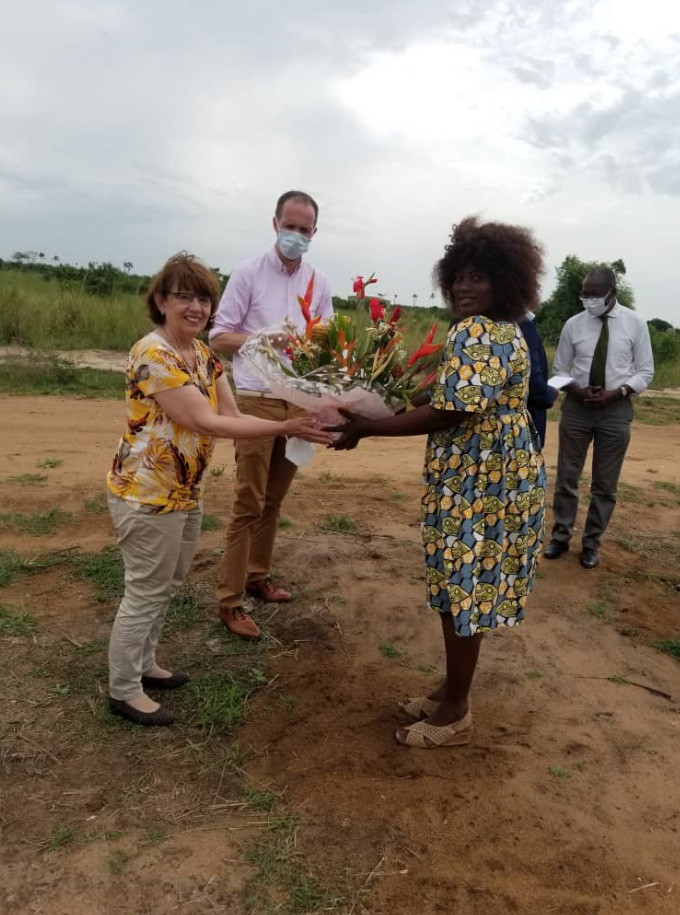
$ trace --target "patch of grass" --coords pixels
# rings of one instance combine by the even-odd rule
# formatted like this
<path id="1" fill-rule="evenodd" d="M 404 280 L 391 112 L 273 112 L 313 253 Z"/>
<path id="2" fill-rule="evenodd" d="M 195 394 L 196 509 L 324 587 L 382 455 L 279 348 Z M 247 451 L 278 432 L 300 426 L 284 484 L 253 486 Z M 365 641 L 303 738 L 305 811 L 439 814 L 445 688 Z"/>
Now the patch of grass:
<path id="1" fill-rule="evenodd" d="M 330 470 L 326 469 L 319 474 L 319 478 L 320 482 L 325 483 L 333 482 L 338 480 L 339 478 L 338 476 L 333 474 Z"/>
<path id="2" fill-rule="evenodd" d="M 425 674 L 437 674 L 436 668 L 431 665 L 418 665 L 417 668 L 418 671 Z"/>
<path id="3" fill-rule="evenodd" d="M 670 493 L 676 496 L 680 496 L 680 485 L 673 482 L 667 481 L 654 481 L 652 486 L 656 489 L 662 490 Z"/>
<path id="4" fill-rule="evenodd" d="M 280 517 L 278 521 L 278 529 L 287 529 L 293 527 L 293 521 L 286 517 Z"/>
<path id="5" fill-rule="evenodd" d="M 668 639 L 657 642 L 655 647 L 660 651 L 680 661 L 680 638 L 676 639 Z"/>
<path id="6" fill-rule="evenodd" d="M 69 845 L 76 839 L 76 831 L 72 828 L 64 826 L 58 826 L 53 829 L 50 835 L 41 846 L 43 850 L 50 851 L 56 851 Z"/>
<path id="7" fill-rule="evenodd" d="M 543 673 L 538 670 L 531 670 L 526 672 L 526 678 L 530 680 L 538 680 L 543 678 Z"/>
<path id="8" fill-rule="evenodd" d="M 344 604 L 348 601 L 345 596 L 341 594 L 333 594 L 327 599 L 333 603 Z"/>
<path id="9" fill-rule="evenodd" d="M 77 646 L 74 649 L 74 654 L 81 656 L 90 656 L 102 652 L 108 648 L 108 639 L 100 637 Z"/>
<path id="10" fill-rule="evenodd" d="M 287 712 L 292 713 L 295 711 L 297 704 L 297 700 L 295 696 L 280 694 L 279 697 L 279 702 L 281 705 Z"/>
<path id="11" fill-rule="evenodd" d="M 14 605 L 6 604 L 0 604 L 0 637 L 5 636 L 26 636 L 30 635 L 35 631 L 36 625 L 35 620 L 29 612 L 18 608 Z"/>
<path id="12" fill-rule="evenodd" d="M 19 485 L 26 486 L 34 486 L 43 484 L 48 480 L 48 476 L 44 474 L 29 473 L 25 473 L 20 475 L 8 478 L 8 482 Z"/>
<path id="13" fill-rule="evenodd" d="M 84 507 L 86 512 L 94 514 L 99 514 L 104 513 L 107 509 L 107 503 L 104 497 L 84 497 Z"/>
<path id="14" fill-rule="evenodd" d="M 635 417 L 636 421 L 646 424 L 659 426 L 680 423 L 680 399 L 664 396 L 642 396 L 637 399 L 635 406 Z M 658 370 L 655 374 L 655 384 L 659 383 L 660 379 Z"/>
<path id="15" fill-rule="evenodd" d="M 557 778 L 571 778 L 571 772 L 565 768 L 560 766 L 550 768 L 550 773 Z"/>
<path id="16" fill-rule="evenodd" d="M 399 492 L 392 492 L 389 496 L 390 500 L 394 502 L 401 503 L 408 501 L 410 497 L 407 494 Z"/>
<path id="17" fill-rule="evenodd" d="M 215 465 L 211 466 L 209 471 L 211 476 L 218 477 L 224 474 L 226 469 L 226 465 L 222 464 L 223 465 Z"/>
<path id="18" fill-rule="evenodd" d="M 608 617 L 608 611 L 607 602 L 601 598 L 600 599 L 589 601 L 585 607 L 585 611 L 597 619 L 601 622 L 605 622 Z"/>
<path id="19" fill-rule="evenodd" d="M 384 642 L 381 641 L 378 646 L 380 652 L 386 657 L 392 659 L 397 659 L 405 657 L 405 652 L 390 643 Z"/>
<path id="20" fill-rule="evenodd" d="M 623 502 L 627 502 L 633 504 L 643 504 L 646 499 L 643 488 L 623 482 L 619 482 L 618 487 L 618 494 Z"/>
<path id="21" fill-rule="evenodd" d="M 141 845 L 147 847 L 156 847 L 169 838 L 169 834 L 167 830 L 163 825 L 153 824 L 146 829 L 144 837 L 141 842 Z"/>
<path id="22" fill-rule="evenodd" d="M 223 525 L 221 520 L 218 516 L 210 514 L 205 514 L 202 516 L 201 527 L 201 531 L 212 531 L 220 529 Z"/>
<path id="23" fill-rule="evenodd" d="M 52 508 L 48 512 L 29 515 L 16 512 L 0 513 L 0 530 L 12 530 L 34 536 L 47 536 L 53 533 L 55 528 L 59 525 L 73 521 L 73 515 L 69 512 L 65 512 L 58 508 Z"/>
<path id="24" fill-rule="evenodd" d="M 224 672 L 213 672 L 199 679 L 192 681 L 183 688 L 181 698 L 186 719 L 190 725 L 200 728 L 205 736 L 213 736 L 227 732 L 243 721 L 250 692 L 243 682 Z"/>
<path id="25" fill-rule="evenodd" d="M 57 565 L 73 561 L 73 556 L 70 550 L 56 551 L 52 553 L 38 554 L 29 559 L 22 557 L 18 552 L 11 550 L 0 550 L 0 587 L 8 587 L 16 578 L 44 571 Z"/>
<path id="26" fill-rule="evenodd" d="M 107 865 L 111 873 L 116 876 L 120 876 L 124 871 L 126 866 L 130 859 L 130 855 L 122 850 L 116 850 L 107 861 Z"/>
<path id="27" fill-rule="evenodd" d="M 330 912 L 345 906 L 346 898 L 334 893 L 314 876 L 305 865 L 297 848 L 296 838 L 299 827 L 297 818 L 283 814 L 278 816 L 271 816 L 261 837 L 244 851 L 246 860 L 256 871 L 246 884 L 244 896 L 244 908 L 246 913 L 261 915 L 277 912 L 281 915 L 304 915 L 321 912 Z"/>
<path id="28" fill-rule="evenodd" d="M 54 469 L 60 467 L 63 463 L 63 459 L 53 458 L 47 458 L 41 462 L 36 462 L 36 467 L 44 469 Z"/>
<path id="29" fill-rule="evenodd" d="M 351 517 L 345 514 L 329 513 L 321 524 L 321 531 L 328 533 L 345 533 L 352 534 L 358 532 L 358 525 Z"/>
<path id="30" fill-rule="evenodd" d="M 244 792 L 242 800 L 255 810 L 259 812 L 264 812 L 268 813 L 272 811 L 280 799 L 280 795 L 277 792 L 270 788 L 259 790 L 253 788 L 249 788 Z"/>
<path id="31" fill-rule="evenodd" d="M 206 611 L 209 605 L 209 599 L 205 589 L 195 584 L 187 583 L 174 595 L 169 607 L 163 629 L 163 639 L 178 632 L 190 629 L 205 621 Z"/>
<path id="32" fill-rule="evenodd" d="M 35 353 L 28 359 L 12 359 L 0 363 L 0 393 L 16 395 L 61 395 L 80 396 L 94 399 L 99 398 L 113 398 L 122 400 L 125 393 L 125 379 L 123 373 L 87 368 L 79 368 L 72 362 L 60 356 Z"/>
<path id="33" fill-rule="evenodd" d="M 88 554 L 78 557 L 74 560 L 73 576 L 78 580 L 91 582 L 95 587 L 95 596 L 98 601 L 103 602 L 114 601 L 120 599 L 124 592 L 124 569 L 122 556 L 119 549 L 114 546 L 109 546 L 100 552 Z"/>

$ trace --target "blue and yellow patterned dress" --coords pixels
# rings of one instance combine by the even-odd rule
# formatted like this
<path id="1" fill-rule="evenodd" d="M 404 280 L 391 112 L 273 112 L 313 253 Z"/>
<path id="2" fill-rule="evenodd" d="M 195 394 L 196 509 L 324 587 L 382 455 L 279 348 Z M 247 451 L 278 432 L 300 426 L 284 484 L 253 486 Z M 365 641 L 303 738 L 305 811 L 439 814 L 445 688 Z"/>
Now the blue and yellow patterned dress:
<path id="1" fill-rule="evenodd" d="M 421 517 L 426 556 L 429 607 L 454 618 L 456 634 L 465 637 L 503 625 L 512 626 L 523 620 L 527 597 L 533 586 L 537 560 L 542 547 L 545 492 L 545 470 L 539 442 L 527 410 L 530 363 L 525 339 L 516 325 L 476 315 L 451 326 L 430 401 L 433 408 L 469 414 L 459 426 L 429 435 L 426 452 Z"/>

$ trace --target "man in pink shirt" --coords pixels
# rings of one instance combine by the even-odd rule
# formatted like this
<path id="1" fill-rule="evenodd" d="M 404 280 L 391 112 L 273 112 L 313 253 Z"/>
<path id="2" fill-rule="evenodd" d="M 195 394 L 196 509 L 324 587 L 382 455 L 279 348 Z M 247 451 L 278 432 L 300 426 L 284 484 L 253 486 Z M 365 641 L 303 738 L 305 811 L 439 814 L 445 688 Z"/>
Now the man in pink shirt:
<path id="1" fill-rule="evenodd" d="M 326 319 L 332 315 L 332 299 L 326 277 L 302 260 L 317 229 L 318 205 L 308 194 L 290 190 L 277 200 L 273 223 L 276 245 L 266 253 L 243 263 L 233 271 L 223 295 L 210 332 L 210 345 L 218 352 L 233 356 L 233 374 L 237 404 L 242 412 L 262 418 L 280 420 L 298 415 L 301 411 L 282 400 L 274 398 L 261 378 L 249 370 L 238 353 L 249 334 L 280 324 L 287 318 L 303 331 L 305 325 L 297 295 L 305 295 L 313 275 L 314 279 L 311 314 Z M 233 514 L 227 534 L 217 591 L 221 619 L 230 631 L 244 638 L 258 638 L 261 633 L 244 606 L 246 591 L 268 602 L 290 602 L 292 594 L 271 582 L 270 569 L 281 505 L 295 474 L 296 467 L 285 458 L 286 438 L 278 437 L 273 439 L 241 440 L 235 442 L 236 474 Z M 278 342 L 284 347 L 287 341 L 283 335 Z"/>

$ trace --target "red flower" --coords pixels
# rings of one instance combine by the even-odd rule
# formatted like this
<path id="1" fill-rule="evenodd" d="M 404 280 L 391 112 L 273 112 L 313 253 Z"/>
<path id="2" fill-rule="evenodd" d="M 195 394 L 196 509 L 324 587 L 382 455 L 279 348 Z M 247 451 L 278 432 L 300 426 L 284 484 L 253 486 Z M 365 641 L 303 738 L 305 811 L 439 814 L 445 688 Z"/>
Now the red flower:
<path id="1" fill-rule="evenodd" d="M 396 306 L 393 310 L 389 320 L 389 325 L 395 326 L 400 319 L 402 310 L 401 306 Z"/>
<path id="2" fill-rule="evenodd" d="M 368 280 L 364 281 L 363 276 L 359 275 L 353 280 L 353 291 L 356 295 L 359 302 L 361 302 L 365 297 L 365 287 L 371 284 L 377 283 L 377 280 L 372 273 Z"/>
<path id="3" fill-rule="evenodd" d="M 300 305 L 303 316 L 306 322 L 306 339 L 311 339 L 312 330 L 321 320 L 321 315 L 311 318 L 311 306 L 313 298 L 314 286 L 314 271 L 308 283 L 307 289 L 304 296 L 298 295 L 298 301 Z"/>
<path id="4" fill-rule="evenodd" d="M 294 354 L 292 347 L 286 347 L 284 351 L 285 355 L 289 357 L 290 358 L 292 358 Z"/>
<path id="5" fill-rule="evenodd" d="M 375 324 L 380 320 L 384 319 L 385 315 L 385 308 L 378 298 L 372 298 L 369 302 L 370 313 L 372 322 Z"/>
<path id="6" fill-rule="evenodd" d="M 442 348 L 443 344 L 431 344 L 437 329 L 437 322 L 435 321 L 423 344 L 411 355 L 407 363 L 407 367 L 412 367 L 417 361 L 430 356 L 436 353 Z"/>

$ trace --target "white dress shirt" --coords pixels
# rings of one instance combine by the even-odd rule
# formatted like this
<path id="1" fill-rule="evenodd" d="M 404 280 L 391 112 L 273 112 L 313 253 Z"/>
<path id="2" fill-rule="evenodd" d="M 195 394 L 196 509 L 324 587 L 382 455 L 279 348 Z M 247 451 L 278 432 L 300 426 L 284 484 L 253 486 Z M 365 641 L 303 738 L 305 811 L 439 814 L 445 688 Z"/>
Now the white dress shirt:
<path id="1" fill-rule="evenodd" d="M 650 336 L 646 322 L 630 309 L 622 306 L 617 302 L 608 314 L 608 344 L 606 366 L 606 389 L 613 390 L 626 385 L 639 395 L 651 382 L 655 371 Z M 601 319 L 584 310 L 567 321 L 561 333 L 553 365 L 553 375 L 570 375 L 580 387 L 588 387 L 593 357 L 603 324 Z"/>
<path id="2" fill-rule="evenodd" d="M 313 317 L 320 315 L 325 320 L 333 315 L 332 297 L 326 276 L 303 260 L 293 274 L 288 274 L 274 247 L 265 254 L 245 262 L 234 269 L 224 291 L 210 331 L 210 339 L 224 333 L 254 333 L 282 324 L 288 317 L 299 331 L 304 331 L 305 323 L 297 296 L 304 296 L 311 278 L 314 273 L 314 290 L 310 312 Z M 268 387 L 261 377 L 247 367 L 238 353 L 233 356 L 233 376 L 236 389 L 267 392 Z"/>

